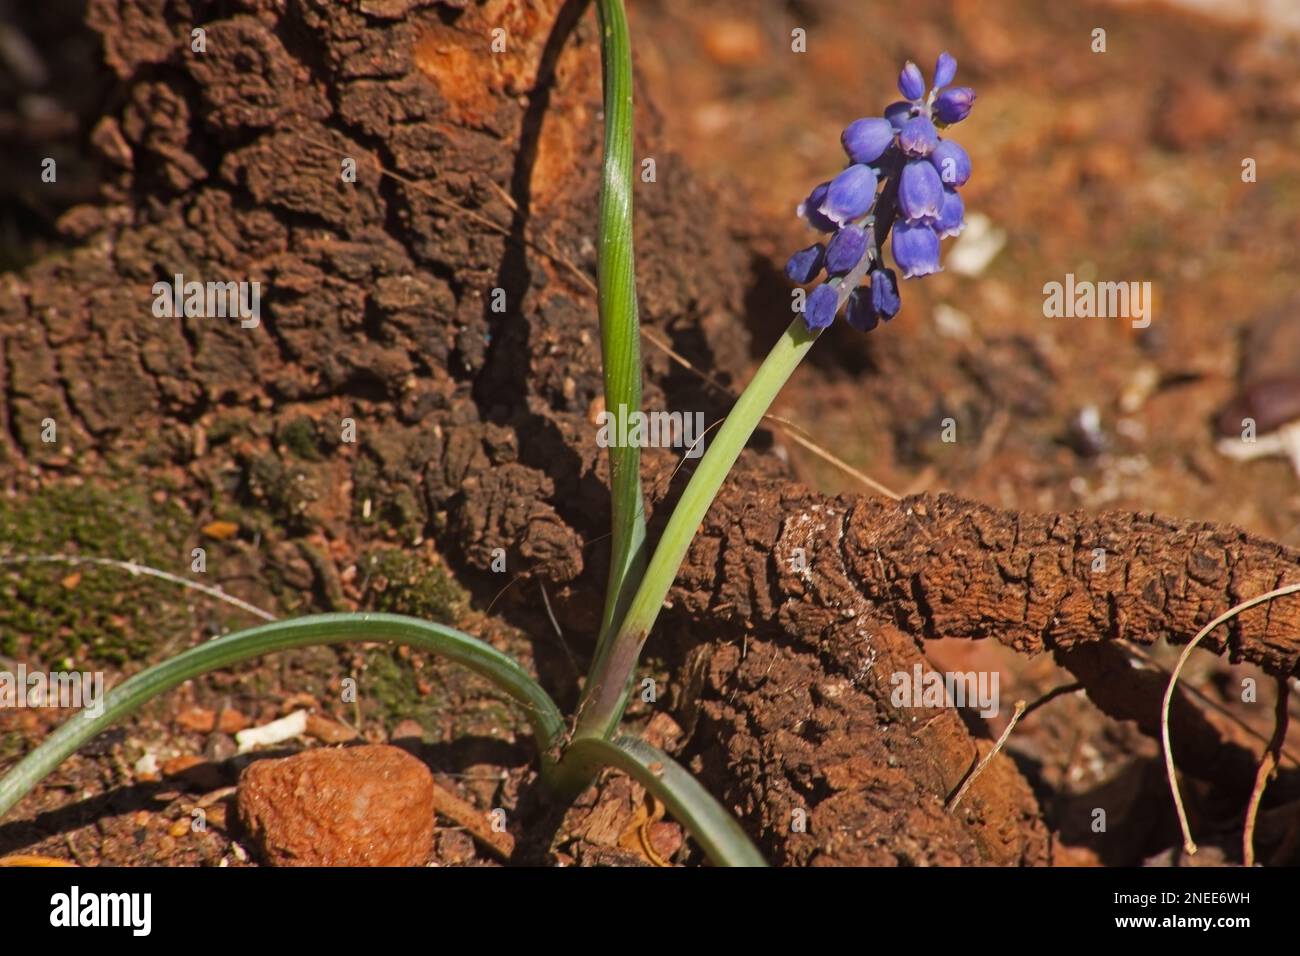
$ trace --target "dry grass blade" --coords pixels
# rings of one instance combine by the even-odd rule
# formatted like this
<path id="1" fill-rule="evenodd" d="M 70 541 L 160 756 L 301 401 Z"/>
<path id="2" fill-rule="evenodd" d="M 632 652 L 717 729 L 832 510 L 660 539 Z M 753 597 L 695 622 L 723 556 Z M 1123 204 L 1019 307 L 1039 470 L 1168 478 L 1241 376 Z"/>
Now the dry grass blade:
<path id="1" fill-rule="evenodd" d="M 1254 843 L 1254 834 L 1257 816 L 1264 792 L 1268 783 L 1275 774 L 1280 761 L 1282 746 L 1289 728 L 1289 684 L 1287 678 L 1279 677 L 1276 682 L 1275 724 L 1272 737 L 1260 763 L 1246 812 L 1243 830 L 1243 862 L 1246 867 L 1253 867 L 1255 862 Z"/>
<path id="2" fill-rule="evenodd" d="M 947 803 L 945 809 L 949 812 L 954 812 L 965 795 L 974 783 L 1003 748 L 1018 722 L 1026 711 L 1026 701 L 1020 700 L 1015 702 L 1013 714 L 1007 726 L 994 745 L 963 782 L 957 791 Z"/>
<path id="3" fill-rule="evenodd" d="M 1162 747 L 1164 751 L 1167 775 L 1184 841 L 1184 849 L 1189 854 L 1195 854 L 1198 849 L 1192 837 L 1188 820 L 1177 779 L 1169 732 L 1169 711 L 1179 675 L 1191 653 L 1201 641 L 1218 627 L 1244 611 L 1256 606 L 1290 594 L 1300 592 L 1300 582 L 1275 589 L 1241 603 L 1231 608 L 1205 626 L 1184 648 L 1171 675 L 1162 704 L 1161 717 Z"/>

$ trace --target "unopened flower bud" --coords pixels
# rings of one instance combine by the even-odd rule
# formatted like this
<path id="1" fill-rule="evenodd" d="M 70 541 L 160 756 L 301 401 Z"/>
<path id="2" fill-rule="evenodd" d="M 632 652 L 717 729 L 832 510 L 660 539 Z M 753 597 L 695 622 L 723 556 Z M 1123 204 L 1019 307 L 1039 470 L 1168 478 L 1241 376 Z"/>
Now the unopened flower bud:
<path id="1" fill-rule="evenodd" d="M 959 144 L 951 140 L 943 139 L 928 157 L 929 162 L 936 168 L 944 185 L 948 187 L 959 187 L 965 185 L 971 174 L 971 162 L 968 154 Z"/>
<path id="2" fill-rule="evenodd" d="M 793 254 L 788 261 L 785 268 L 786 275 L 794 282 L 801 285 L 812 281 L 821 272 L 824 252 L 823 247 L 819 242 Z"/>
<path id="3" fill-rule="evenodd" d="M 898 87 L 904 98 L 913 101 L 921 99 L 925 93 L 925 82 L 921 70 L 914 62 L 908 61 L 900 73 L 898 80 Z"/>
<path id="4" fill-rule="evenodd" d="M 955 124 L 965 119 L 971 111 L 976 96 L 974 91 L 968 87 L 955 87 L 944 90 L 935 100 L 933 106 L 933 112 L 936 118 L 946 124 Z"/>
<path id="5" fill-rule="evenodd" d="M 957 60 L 945 51 L 940 54 L 936 62 L 933 84 L 933 89 L 940 90 L 949 85 L 954 79 L 957 69 Z"/>
<path id="6" fill-rule="evenodd" d="M 833 323 L 838 307 L 838 293 L 835 287 L 828 284 L 821 284 L 806 297 L 804 315 L 805 324 L 810 331 L 816 331 L 826 328 Z"/>
<path id="7" fill-rule="evenodd" d="M 868 235 L 862 227 L 851 224 L 840 229 L 828 244 L 825 257 L 825 264 L 828 274 L 833 276 L 847 274 L 860 262 L 868 244 Z"/>

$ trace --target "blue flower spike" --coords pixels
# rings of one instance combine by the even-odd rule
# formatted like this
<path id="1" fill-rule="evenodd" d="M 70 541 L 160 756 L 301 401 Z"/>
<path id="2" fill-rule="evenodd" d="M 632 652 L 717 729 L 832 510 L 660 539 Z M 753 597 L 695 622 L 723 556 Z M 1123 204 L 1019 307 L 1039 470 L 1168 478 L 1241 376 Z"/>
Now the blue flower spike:
<path id="1" fill-rule="evenodd" d="M 965 224 L 965 207 L 958 190 L 969 181 L 972 171 L 971 158 L 959 144 L 942 136 L 941 131 L 969 116 L 976 98 L 972 88 L 951 86 L 957 74 L 957 60 L 945 51 L 935 61 L 932 87 L 927 90 L 924 74 L 914 62 L 908 61 L 898 75 L 898 88 L 904 99 L 887 105 L 882 116 L 853 120 L 843 131 L 840 139 L 850 164 L 832 179 L 818 184 L 798 209 L 798 215 L 829 239 L 796 252 L 785 265 L 788 278 L 804 286 L 824 275 L 829 277 L 806 295 L 803 318 L 809 330 L 816 333 L 830 326 L 842 306 L 849 326 L 867 332 L 900 312 L 902 302 L 896 273 L 884 265 L 883 244 L 890 237 L 893 258 L 904 280 L 941 272 L 941 240 L 961 234 Z"/>

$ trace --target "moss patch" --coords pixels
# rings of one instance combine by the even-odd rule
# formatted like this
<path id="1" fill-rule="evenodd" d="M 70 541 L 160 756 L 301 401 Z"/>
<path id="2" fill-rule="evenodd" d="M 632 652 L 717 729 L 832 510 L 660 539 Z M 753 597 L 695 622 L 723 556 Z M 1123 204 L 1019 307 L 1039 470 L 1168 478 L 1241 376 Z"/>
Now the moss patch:
<path id="1" fill-rule="evenodd" d="M 72 657 L 81 661 L 120 664 L 128 660 L 148 658 L 159 643 L 193 627 L 184 590 L 175 585 L 115 568 L 50 562 L 0 565 L 0 653 L 50 662 Z M 177 504 L 158 505 L 137 490 L 65 485 L 50 485 L 30 497 L 0 500 L 0 557 L 64 554 L 137 561 L 181 573 L 189 568 L 181 536 L 190 523 L 189 514 Z"/>
<path id="2" fill-rule="evenodd" d="M 372 550 L 364 557 L 361 567 L 366 577 L 366 605 L 380 611 L 409 615 L 444 624 L 454 624 L 462 615 L 467 604 L 467 595 L 443 567 L 431 561 L 427 555 L 411 554 L 393 547 Z"/>

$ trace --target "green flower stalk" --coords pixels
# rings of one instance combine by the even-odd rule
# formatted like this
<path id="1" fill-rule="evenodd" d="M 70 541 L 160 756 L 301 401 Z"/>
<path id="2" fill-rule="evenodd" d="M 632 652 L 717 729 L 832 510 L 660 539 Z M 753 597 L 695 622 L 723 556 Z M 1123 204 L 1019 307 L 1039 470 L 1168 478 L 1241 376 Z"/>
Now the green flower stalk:
<path id="1" fill-rule="evenodd" d="M 809 330 L 801 314 L 794 319 L 736 403 L 700 463 L 671 516 L 617 634 L 595 661 L 583 695 L 576 735 L 608 738 L 614 734 L 626 704 L 631 679 L 642 649 L 696 531 L 744 447 L 774 399 L 821 333 Z"/>
<path id="2" fill-rule="evenodd" d="M 920 68 L 909 62 L 899 76 L 899 89 L 908 100 L 889 107 L 883 117 L 857 119 L 844 130 L 841 141 L 850 163 L 837 176 L 816 186 L 796 211 L 815 230 L 833 235 L 825 247 L 819 243 L 795 253 L 787 264 L 787 276 L 802 285 L 815 281 L 825 271 L 827 278 L 808 293 L 801 310 L 739 398 L 679 500 L 613 639 L 600 644 L 581 700 L 576 737 L 612 737 L 626 706 L 636 663 L 698 527 L 763 415 L 823 330 L 845 309 L 847 323 L 864 332 L 897 315 L 901 305 L 895 273 L 884 264 L 883 248 L 892 231 L 892 253 L 906 280 L 939 271 L 940 239 L 960 233 L 965 210 L 955 190 L 970 178 L 970 160 L 955 142 L 941 139 L 931 115 L 956 73 L 957 61 L 945 52 L 936 61 L 934 86 L 928 94 Z M 961 105 L 934 114 L 946 127 L 967 117 L 975 94 L 964 87 L 956 98 Z"/>

